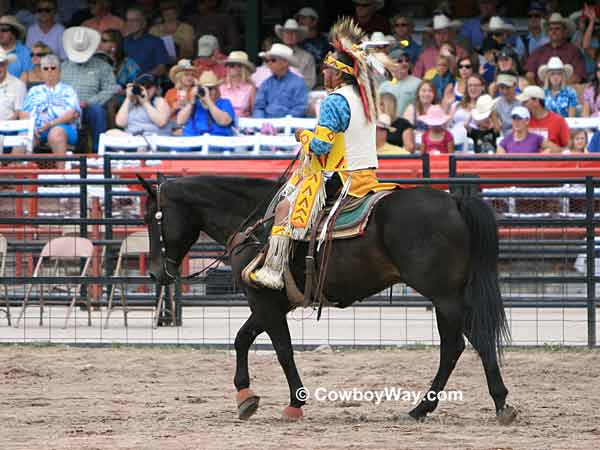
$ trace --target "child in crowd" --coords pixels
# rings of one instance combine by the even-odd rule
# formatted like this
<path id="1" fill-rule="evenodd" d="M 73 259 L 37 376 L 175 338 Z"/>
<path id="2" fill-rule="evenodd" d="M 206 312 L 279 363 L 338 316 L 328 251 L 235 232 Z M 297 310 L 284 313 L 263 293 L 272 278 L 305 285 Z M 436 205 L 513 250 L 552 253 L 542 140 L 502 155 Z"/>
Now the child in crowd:
<path id="1" fill-rule="evenodd" d="M 452 59 L 451 57 L 440 54 L 437 59 L 436 68 L 437 72 L 431 81 L 436 89 L 436 102 L 440 103 L 447 89 L 450 91 L 454 88 L 455 78 L 451 69 L 452 65 Z"/>
<path id="2" fill-rule="evenodd" d="M 425 115 L 420 116 L 419 119 L 427 125 L 428 129 L 423 134 L 422 138 L 421 151 L 424 153 L 453 153 L 455 148 L 452 134 L 448 131 L 445 127 L 450 118 L 443 110 L 441 106 L 437 105 L 432 105 Z"/>
<path id="3" fill-rule="evenodd" d="M 500 45 L 494 40 L 490 38 L 486 38 L 484 41 L 481 49 L 485 62 L 484 64 L 480 66 L 480 75 L 482 75 L 485 81 L 486 85 L 488 85 L 494 81 L 496 74 L 496 56 L 501 49 Z"/>
<path id="4" fill-rule="evenodd" d="M 496 153 L 496 144 L 499 134 L 496 130 L 492 121 L 491 116 L 492 111 L 496 102 L 492 97 L 486 94 L 478 97 L 475 108 L 471 111 L 471 115 L 476 127 L 467 127 L 467 136 L 474 141 L 473 151 L 476 153 Z"/>
<path id="5" fill-rule="evenodd" d="M 588 153 L 587 147 L 588 141 L 587 136 L 587 132 L 584 130 L 576 130 L 571 133 L 570 138 L 569 147 L 570 153 Z"/>

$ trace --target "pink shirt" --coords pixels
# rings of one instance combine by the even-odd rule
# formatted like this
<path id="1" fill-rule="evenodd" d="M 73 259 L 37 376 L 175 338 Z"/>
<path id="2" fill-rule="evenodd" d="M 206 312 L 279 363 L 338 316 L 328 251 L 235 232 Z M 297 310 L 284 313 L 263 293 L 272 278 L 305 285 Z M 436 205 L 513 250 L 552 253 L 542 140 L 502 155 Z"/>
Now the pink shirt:
<path id="1" fill-rule="evenodd" d="M 427 70 L 435 67 L 438 55 L 439 55 L 439 48 L 435 46 L 431 46 L 424 50 L 419 57 L 413 69 L 412 73 L 415 77 L 422 78 Z M 456 50 L 458 58 L 462 58 L 468 56 L 467 52 L 464 48 L 457 46 Z"/>
<path id="2" fill-rule="evenodd" d="M 243 82 L 237 87 L 231 87 L 224 83 L 219 86 L 221 97 L 229 99 L 233 105 L 236 117 L 251 117 L 253 103 L 252 100 L 252 94 L 255 89 L 251 83 Z"/>

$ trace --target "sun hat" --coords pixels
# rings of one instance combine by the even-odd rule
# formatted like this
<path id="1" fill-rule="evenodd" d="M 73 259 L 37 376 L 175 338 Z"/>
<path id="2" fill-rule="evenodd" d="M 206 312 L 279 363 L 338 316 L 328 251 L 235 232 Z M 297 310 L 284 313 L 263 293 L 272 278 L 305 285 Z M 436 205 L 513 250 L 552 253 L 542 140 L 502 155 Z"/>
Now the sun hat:
<path id="1" fill-rule="evenodd" d="M 547 76 L 549 71 L 558 70 L 564 70 L 565 80 L 569 80 L 573 73 L 573 69 L 572 65 L 568 64 L 564 64 L 559 57 L 554 56 L 549 59 L 547 64 L 540 66 L 538 70 L 538 78 L 541 80 L 545 80 Z"/>
<path id="2" fill-rule="evenodd" d="M 530 113 L 528 109 L 526 107 L 522 106 L 515 106 L 511 111 L 510 115 L 513 116 L 517 116 L 522 119 L 526 119 L 526 120 L 530 119 Z"/>
<path id="3" fill-rule="evenodd" d="M 299 16 L 310 17 L 317 19 L 319 18 L 319 16 L 315 9 L 314 9 L 310 7 L 303 7 L 295 14 L 295 18 Z"/>
<path id="4" fill-rule="evenodd" d="M 391 119 L 389 115 L 385 113 L 379 113 L 378 118 L 376 123 L 376 127 L 385 129 L 392 133 L 396 131 L 396 128 L 391 125 Z"/>
<path id="5" fill-rule="evenodd" d="M 515 27 L 511 24 L 504 21 L 501 17 L 497 16 L 492 16 L 487 24 L 483 25 L 482 28 L 484 32 L 507 31 L 511 31 L 509 32 L 515 31 Z"/>
<path id="6" fill-rule="evenodd" d="M 547 21 L 548 25 L 552 24 L 553 23 L 559 23 L 566 27 L 568 34 L 571 35 L 574 33 L 575 29 L 575 25 L 573 21 L 565 17 L 564 17 L 559 13 L 552 13 L 548 19 Z"/>
<path id="7" fill-rule="evenodd" d="M 255 72 L 255 67 L 253 63 L 249 61 L 247 53 L 243 51 L 233 51 L 229 53 L 227 58 L 224 62 L 224 64 L 229 64 L 233 63 L 236 64 L 240 64 L 244 66 L 251 72 Z"/>
<path id="8" fill-rule="evenodd" d="M 540 99 L 544 99 L 545 95 L 544 91 L 541 87 L 534 85 L 530 85 L 524 88 L 523 92 L 516 97 L 518 101 L 523 102 L 535 98 Z"/>
<path id="9" fill-rule="evenodd" d="M 445 113 L 441 106 L 437 105 L 432 105 L 428 110 L 427 114 L 418 116 L 418 119 L 425 123 L 426 125 L 431 126 L 441 126 L 448 122 L 451 117 Z"/>
<path id="10" fill-rule="evenodd" d="M 24 41 L 26 34 L 26 28 L 19 22 L 15 16 L 11 15 L 6 15 L 1 17 L 0 18 L 0 25 L 6 25 L 12 27 L 17 33 L 17 40 Z"/>
<path id="11" fill-rule="evenodd" d="M 499 98 L 493 99 L 490 95 L 484 94 L 479 97 L 476 102 L 475 108 L 471 112 L 472 118 L 476 121 L 481 121 L 486 119 L 490 116 L 493 109 L 498 99 Z"/>
<path id="12" fill-rule="evenodd" d="M 212 87 L 220 85 L 222 81 L 218 79 L 217 75 L 211 70 L 205 70 L 201 75 L 198 81 L 198 84 L 205 87 Z"/>
<path id="13" fill-rule="evenodd" d="M 64 50 L 69 60 L 76 63 L 84 63 L 88 61 L 96 51 L 101 41 L 101 36 L 99 32 L 93 29 L 85 27 L 71 27 L 64 31 L 62 39 Z"/>
<path id="14" fill-rule="evenodd" d="M 197 57 L 210 57 L 215 50 L 219 49 L 219 43 L 217 37 L 210 34 L 206 34 L 201 36 L 198 40 L 198 48 Z"/>
<path id="15" fill-rule="evenodd" d="M 305 26 L 300 26 L 296 20 L 292 18 L 285 20 L 284 26 L 279 24 L 275 25 L 275 34 L 281 39 L 283 39 L 283 32 L 286 31 L 296 32 L 298 36 L 298 40 L 303 40 L 307 35 L 308 31 Z"/>
<path id="16" fill-rule="evenodd" d="M 516 76 L 506 73 L 498 74 L 498 75 L 496 79 L 497 85 L 502 85 L 510 87 L 515 87 L 518 81 L 518 80 Z"/>
<path id="17" fill-rule="evenodd" d="M 293 50 L 289 47 L 283 44 L 279 43 L 274 43 L 268 51 L 262 52 L 259 53 L 259 57 L 263 59 L 271 57 L 281 58 L 287 60 L 290 64 L 295 66 L 297 64 L 295 59 L 293 55 Z"/>
<path id="18" fill-rule="evenodd" d="M 13 62 L 17 59 L 15 54 L 10 53 L 6 53 L 4 50 L 0 50 L 0 63 L 8 62 L 9 64 Z"/>
<path id="19" fill-rule="evenodd" d="M 169 70 L 169 79 L 174 83 L 176 83 L 176 76 L 180 73 L 184 71 L 195 71 L 196 69 L 192 64 L 190 60 L 186 59 L 182 59 Z"/>

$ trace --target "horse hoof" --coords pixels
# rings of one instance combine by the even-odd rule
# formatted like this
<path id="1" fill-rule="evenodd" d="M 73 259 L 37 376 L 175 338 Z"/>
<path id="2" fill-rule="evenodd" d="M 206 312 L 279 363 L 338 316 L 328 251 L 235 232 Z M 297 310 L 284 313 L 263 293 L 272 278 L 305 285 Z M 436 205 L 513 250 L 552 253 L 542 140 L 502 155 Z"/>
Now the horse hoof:
<path id="1" fill-rule="evenodd" d="M 507 405 L 496 413 L 499 424 L 504 425 L 509 425 L 513 422 L 517 415 L 517 410 L 512 407 Z"/>
<path id="2" fill-rule="evenodd" d="M 248 388 L 244 388 L 237 393 L 236 397 L 236 401 L 238 409 L 238 415 L 239 419 L 244 420 L 248 420 L 256 411 L 258 409 L 260 397 L 256 395 L 253 391 Z"/>
<path id="3" fill-rule="evenodd" d="M 298 421 L 302 419 L 303 417 L 303 412 L 302 408 L 295 407 L 291 406 L 287 406 L 284 410 L 282 416 L 284 420 L 291 421 Z"/>

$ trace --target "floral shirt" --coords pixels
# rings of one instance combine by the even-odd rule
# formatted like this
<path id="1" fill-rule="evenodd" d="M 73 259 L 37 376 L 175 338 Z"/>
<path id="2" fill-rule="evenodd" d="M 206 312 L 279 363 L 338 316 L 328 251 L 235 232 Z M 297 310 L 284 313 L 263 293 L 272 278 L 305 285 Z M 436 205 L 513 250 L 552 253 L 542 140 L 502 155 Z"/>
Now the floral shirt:
<path id="1" fill-rule="evenodd" d="M 589 105 L 591 117 L 596 117 L 600 116 L 600 93 L 596 93 L 593 85 L 589 85 L 591 86 L 586 87 L 583 93 L 583 103 Z"/>
<path id="2" fill-rule="evenodd" d="M 568 111 L 569 107 L 577 107 L 577 95 L 574 89 L 568 86 L 566 86 L 560 90 L 557 94 L 553 96 L 549 88 L 545 89 L 545 108 L 550 111 L 554 112 L 564 117 L 568 117 L 569 115 Z"/>
<path id="3" fill-rule="evenodd" d="M 74 89 L 70 86 L 60 82 L 51 88 L 44 84 L 32 87 L 29 91 L 23 103 L 22 111 L 28 113 L 35 118 L 35 129 L 40 128 L 45 123 L 56 119 L 62 116 L 72 109 L 81 114 L 78 97 Z"/>

